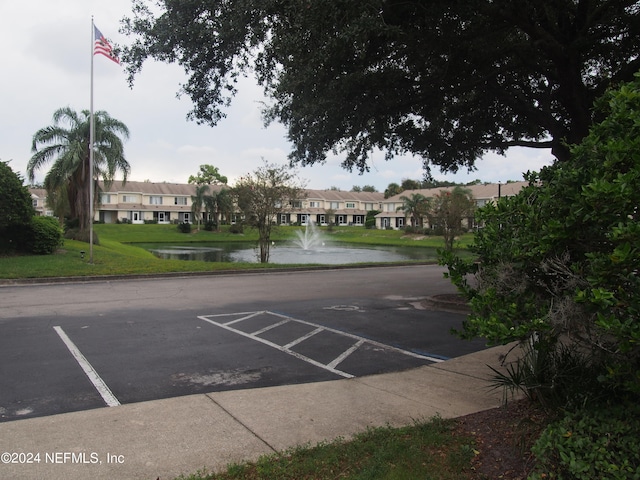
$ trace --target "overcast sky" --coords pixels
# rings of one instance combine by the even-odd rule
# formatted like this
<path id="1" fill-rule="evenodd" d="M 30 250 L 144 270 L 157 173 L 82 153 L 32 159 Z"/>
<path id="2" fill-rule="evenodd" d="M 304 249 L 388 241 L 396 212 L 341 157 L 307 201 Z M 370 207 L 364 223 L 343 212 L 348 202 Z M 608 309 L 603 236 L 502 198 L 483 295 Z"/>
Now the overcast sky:
<path id="1" fill-rule="evenodd" d="M 94 57 L 94 110 L 104 110 L 129 127 L 131 136 L 125 145 L 125 155 L 131 166 L 130 180 L 186 183 L 189 176 L 197 173 L 201 164 L 214 164 L 232 185 L 237 177 L 255 170 L 264 159 L 271 163 L 286 164 L 290 148 L 284 127 L 276 123 L 265 129 L 260 114 L 261 91 L 252 78 L 244 80 L 225 118 L 217 127 L 201 126 L 185 119 L 192 105 L 188 97 L 176 98 L 180 83 L 186 78 L 179 66 L 147 62 L 130 90 L 123 68 L 101 56 Z M 52 114 L 56 109 L 67 106 L 77 111 L 90 108 L 90 67 L 92 47 L 91 18 L 111 43 L 126 44 L 129 39 L 119 33 L 121 18 L 131 14 L 131 0 L 0 0 L 0 43 L 4 45 L 0 81 L 0 103 L 2 110 L 0 129 L 0 160 L 9 161 L 12 169 L 26 178 L 26 166 L 31 154 L 31 138 L 38 129 L 52 124 Z M 389 161 L 380 153 L 373 157 L 370 172 L 361 175 L 340 168 L 342 157 L 330 158 L 326 164 L 297 169 L 299 177 L 305 181 L 307 188 L 322 189 L 334 187 L 349 191 L 353 186 L 373 185 L 381 192 L 392 182 L 398 183 L 407 178 L 419 180 L 423 177 L 422 159 L 407 156 Z M 548 150 L 511 149 L 506 156 L 488 155 L 477 163 L 477 170 L 470 173 L 465 170 L 455 175 L 432 171 L 435 178 L 465 182 L 477 179 L 493 182 L 522 179 L 522 172 L 537 170 L 552 161 Z M 36 181 L 41 181 L 48 170 L 48 166 L 36 175 Z"/>

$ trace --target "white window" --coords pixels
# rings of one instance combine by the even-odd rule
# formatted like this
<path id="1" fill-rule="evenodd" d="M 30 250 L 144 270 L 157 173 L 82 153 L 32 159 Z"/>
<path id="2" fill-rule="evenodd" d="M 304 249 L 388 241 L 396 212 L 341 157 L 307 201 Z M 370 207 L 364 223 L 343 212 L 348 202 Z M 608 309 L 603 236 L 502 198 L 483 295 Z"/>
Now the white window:
<path id="1" fill-rule="evenodd" d="M 123 203 L 136 203 L 138 199 L 137 195 L 123 195 Z"/>
<path id="2" fill-rule="evenodd" d="M 187 197 L 175 197 L 174 200 L 174 204 L 177 205 L 187 205 Z"/>
<path id="3" fill-rule="evenodd" d="M 37 199 L 33 199 L 32 201 L 32 205 L 34 208 L 37 207 L 38 203 Z"/>
<path id="4" fill-rule="evenodd" d="M 106 204 L 111 203 L 111 194 L 102 194 L 101 197 L 101 203 Z"/>
<path id="5" fill-rule="evenodd" d="M 354 209 L 355 207 L 355 203 L 351 202 L 347 202 L 346 204 L 346 208 L 349 209 Z"/>
<path id="6" fill-rule="evenodd" d="M 162 205 L 162 197 L 160 196 L 150 196 L 149 199 L 149 203 L 152 205 Z"/>
<path id="7" fill-rule="evenodd" d="M 320 203 L 316 201 L 310 201 L 310 208 L 318 208 L 320 207 Z"/>
<path id="8" fill-rule="evenodd" d="M 340 202 L 331 202 L 330 205 L 331 205 L 330 208 L 334 210 L 340 209 L 339 208 Z"/>

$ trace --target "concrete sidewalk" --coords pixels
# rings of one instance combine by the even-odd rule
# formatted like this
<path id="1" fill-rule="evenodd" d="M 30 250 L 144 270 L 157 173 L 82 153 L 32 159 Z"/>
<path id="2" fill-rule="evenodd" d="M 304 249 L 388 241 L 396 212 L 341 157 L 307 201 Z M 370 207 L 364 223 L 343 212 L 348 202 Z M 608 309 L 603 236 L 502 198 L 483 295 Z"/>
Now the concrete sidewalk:
<path id="1" fill-rule="evenodd" d="M 503 392 L 489 390 L 487 380 L 491 373 L 486 365 L 499 366 L 499 356 L 507 351 L 509 347 L 497 347 L 441 363 L 402 372 L 326 382 L 223 392 L 175 398 L 10 422 L 0 424 L 0 479 L 79 479 L 172 479 L 181 474 L 187 475 L 204 468 L 209 472 L 224 469 L 229 463 L 250 460 L 297 445 L 350 436 L 372 426 L 403 426 L 438 414 L 446 419 L 500 406 Z M 22 462 L 39 459 L 39 463 L 6 463 L 8 457 L 2 452 L 17 453 L 12 460 Z"/>

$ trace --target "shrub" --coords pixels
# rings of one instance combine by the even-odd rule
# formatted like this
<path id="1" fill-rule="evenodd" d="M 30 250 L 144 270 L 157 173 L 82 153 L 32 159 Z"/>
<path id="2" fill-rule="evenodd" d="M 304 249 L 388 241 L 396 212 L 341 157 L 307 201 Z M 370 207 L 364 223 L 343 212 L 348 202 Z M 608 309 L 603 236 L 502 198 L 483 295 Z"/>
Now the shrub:
<path id="1" fill-rule="evenodd" d="M 53 217 L 39 216 L 34 216 L 31 222 L 30 229 L 26 243 L 27 250 L 36 254 L 52 254 L 57 248 L 63 244 L 63 232 L 57 220 Z"/>
<path id="2" fill-rule="evenodd" d="M 64 223 L 64 231 L 66 232 L 72 230 L 78 230 L 80 226 L 80 222 L 78 218 L 70 218 L 66 217 Z"/>
<path id="3" fill-rule="evenodd" d="M 191 231 L 191 224 L 186 222 L 182 222 L 184 223 L 179 223 L 177 229 L 182 233 L 190 233 Z"/>
<path id="4" fill-rule="evenodd" d="M 365 228 L 368 229 L 375 229 L 376 227 L 376 221 L 375 216 L 380 213 L 382 212 L 378 210 L 372 210 L 367 212 L 365 222 Z"/>
<path id="5" fill-rule="evenodd" d="M 405 227 L 404 228 L 404 232 L 407 234 L 422 234 L 424 230 L 422 227 L 409 225 Z"/>
<path id="6" fill-rule="evenodd" d="M 22 249 L 23 245 L 22 238 L 28 232 L 31 219 L 35 212 L 32 205 L 32 200 L 27 187 L 23 186 L 21 177 L 12 171 L 7 162 L 0 161 L 0 253 L 9 252 Z"/>
<path id="7" fill-rule="evenodd" d="M 216 229 L 217 227 L 217 223 L 211 220 L 207 220 L 205 223 L 204 228 L 205 231 L 212 231 Z"/>
<path id="8" fill-rule="evenodd" d="M 442 261 L 449 266 L 449 276 L 470 301 L 472 313 L 466 320 L 462 334 L 465 338 L 484 337 L 494 344 L 514 341 L 533 342 L 534 351 L 550 351 L 553 359 L 568 345 L 574 353 L 571 363 L 581 356 L 586 372 L 592 372 L 590 381 L 577 384 L 576 388 L 595 385 L 593 379 L 600 383 L 601 392 L 618 395 L 628 392 L 640 393 L 640 250 L 640 188 L 640 74 L 635 81 L 607 94 L 597 105 L 595 117 L 603 120 L 592 127 L 589 134 L 580 145 L 572 147 L 570 160 L 544 168 L 539 174 L 531 173 L 526 176 L 530 184 L 517 195 L 483 207 L 477 216 L 483 228 L 476 233 L 472 249 L 478 258 L 468 261 L 446 253 Z M 558 381 L 570 381 L 570 376 L 564 375 L 562 362 L 550 362 L 556 370 L 544 376 L 550 387 L 559 388 Z M 592 391 L 595 400 L 601 393 Z"/>
<path id="9" fill-rule="evenodd" d="M 532 449 L 537 461 L 535 471 L 530 478 L 535 479 L 573 479 L 580 480 L 603 479 L 640 479 L 640 407 L 635 401 L 626 404 L 610 405 L 603 405 L 567 414 L 558 421 L 551 423 L 543 432 Z"/>
<path id="10" fill-rule="evenodd" d="M 87 243 L 89 243 L 90 238 L 90 234 L 89 230 L 82 231 L 78 228 L 72 228 L 70 229 L 66 229 L 64 233 L 64 238 L 67 239 L 75 240 Z M 99 238 L 97 232 L 93 229 L 93 245 L 100 245 Z"/>
<path id="11" fill-rule="evenodd" d="M 243 225 L 238 223 L 234 224 L 232 224 L 229 228 L 229 232 L 233 234 L 242 234 L 243 232 Z"/>

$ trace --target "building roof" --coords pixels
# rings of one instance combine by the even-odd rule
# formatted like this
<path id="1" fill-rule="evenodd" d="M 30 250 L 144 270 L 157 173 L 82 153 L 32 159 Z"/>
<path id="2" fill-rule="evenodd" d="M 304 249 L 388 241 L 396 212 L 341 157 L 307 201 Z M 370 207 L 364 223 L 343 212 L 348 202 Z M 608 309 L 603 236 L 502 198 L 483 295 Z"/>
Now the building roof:
<path id="1" fill-rule="evenodd" d="M 136 193 L 150 195 L 167 195 L 188 196 L 195 195 L 195 190 L 196 186 L 192 184 L 183 184 L 160 182 L 162 183 L 129 181 L 125 183 L 116 179 L 110 184 L 109 189 L 105 188 L 104 182 L 99 182 L 104 193 Z M 210 185 L 210 188 L 215 191 L 222 189 L 225 185 Z"/>
<path id="2" fill-rule="evenodd" d="M 462 187 L 471 191 L 472 195 L 476 200 L 487 199 L 494 199 L 500 196 L 511 196 L 515 195 L 523 188 L 529 184 L 525 180 L 518 182 L 509 182 L 505 184 L 492 183 L 471 185 Z M 444 191 L 452 191 L 456 186 L 449 187 L 438 187 L 429 189 L 407 190 L 382 201 L 387 202 L 402 202 L 401 197 L 407 197 L 413 194 L 420 194 L 426 197 L 432 197 Z"/>
<path id="3" fill-rule="evenodd" d="M 123 184 L 122 181 L 117 180 L 112 182 L 108 189 L 104 189 L 104 183 L 100 181 L 100 185 L 104 193 L 135 193 L 149 195 L 173 195 L 184 196 L 195 195 L 195 185 L 191 184 L 184 184 L 161 182 L 160 183 L 129 181 Z M 357 192 L 334 190 L 322 190 L 304 189 L 305 199 L 319 199 L 327 201 L 339 201 L 343 202 L 352 200 L 355 201 L 376 203 L 384 200 L 384 195 L 379 192 Z M 210 188 L 215 191 L 225 187 L 224 185 L 211 185 Z"/>
<path id="4" fill-rule="evenodd" d="M 32 197 L 38 198 L 43 200 L 46 199 L 47 195 L 46 189 L 29 187 L 29 191 Z"/>
<path id="5" fill-rule="evenodd" d="M 319 190 L 305 189 L 306 199 L 321 199 L 327 201 L 351 201 L 349 200 L 364 202 L 372 202 L 374 203 L 384 201 L 384 194 L 379 192 L 358 192 L 334 190 Z"/>

